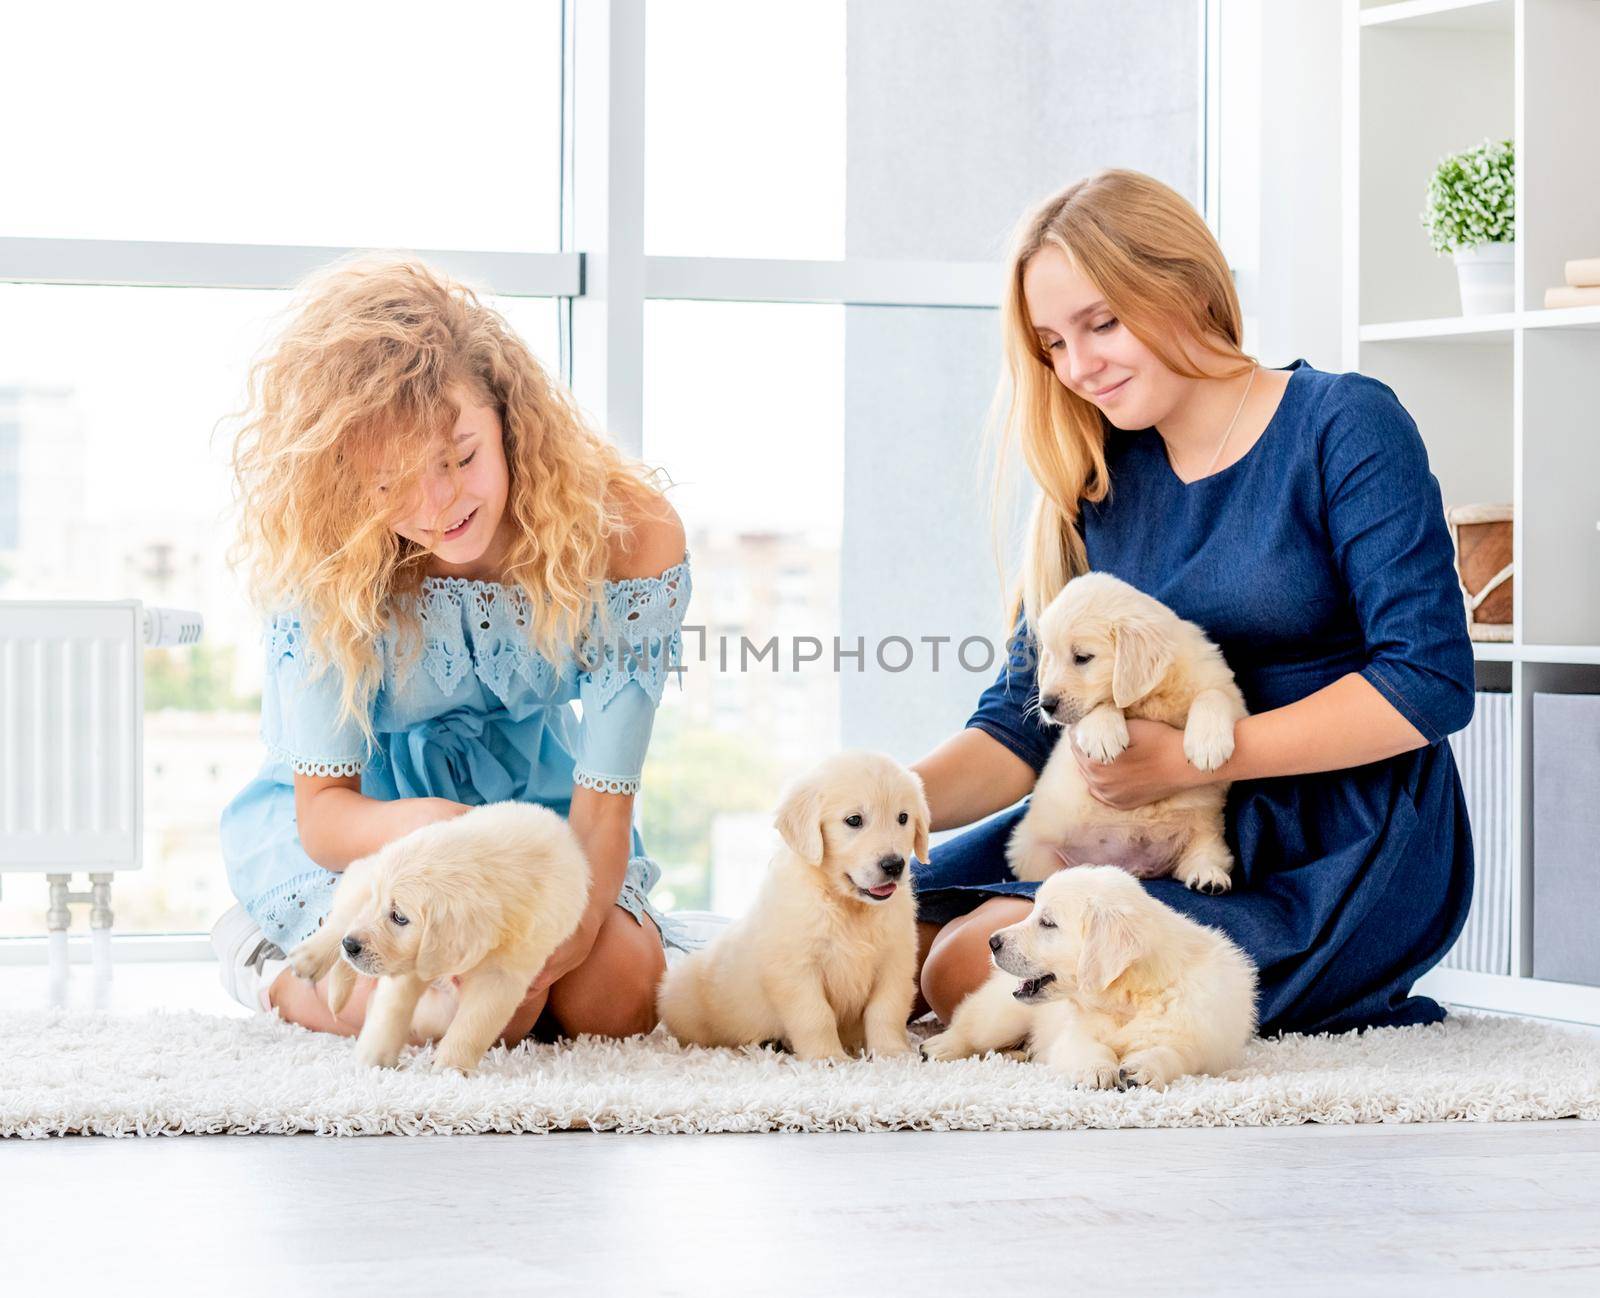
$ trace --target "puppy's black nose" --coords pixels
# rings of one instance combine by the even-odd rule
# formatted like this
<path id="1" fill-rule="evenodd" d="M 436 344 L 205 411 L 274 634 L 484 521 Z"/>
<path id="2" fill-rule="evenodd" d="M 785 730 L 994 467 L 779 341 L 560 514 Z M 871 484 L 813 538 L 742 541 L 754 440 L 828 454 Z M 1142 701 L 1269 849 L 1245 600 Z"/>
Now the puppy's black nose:
<path id="1" fill-rule="evenodd" d="M 342 946 L 345 952 L 352 958 L 358 956 L 362 950 L 361 943 L 356 939 L 347 935 L 342 941 Z"/>
<path id="2" fill-rule="evenodd" d="M 994 933 L 989 940 L 989 946 L 992 952 L 998 953 L 1003 945 L 1004 940 L 999 933 Z"/>
<path id="3" fill-rule="evenodd" d="M 1041 696 L 1040 701 L 1041 710 L 1047 714 L 1053 716 L 1061 701 L 1060 696 L 1056 695 L 1050 695 L 1048 696 Z"/>
<path id="4" fill-rule="evenodd" d="M 906 861 L 901 855 L 891 855 L 879 858 L 878 865 L 885 876 L 889 878 L 897 878 L 904 872 Z"/>

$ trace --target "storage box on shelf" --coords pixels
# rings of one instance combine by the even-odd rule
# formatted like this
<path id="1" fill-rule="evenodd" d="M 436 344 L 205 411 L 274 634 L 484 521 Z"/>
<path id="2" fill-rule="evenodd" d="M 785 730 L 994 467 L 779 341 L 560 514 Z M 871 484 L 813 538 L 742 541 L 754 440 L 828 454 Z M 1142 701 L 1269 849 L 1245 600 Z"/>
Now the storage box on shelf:
<path id="1" fill-rule="evenodd" d="M 1578 731 L 1582 702 L 1546 702 L 1536 726 L 1534 694 L 1600 695 L 1600 307 L 1543 310 L 1545 288 L 1563 282 L 1567 260 L 1600 255 L 1600 173 L 1587 146 L 1600 119 L 1600 82 L 1592 63 L 1600 42 L 1600 0 L 1346 0 L 1345 152 L 1345 365 L 1388 382 L 1416 418 L 1447 505 L 1511 500 L 1515 510 L 1513 628 L 1508 644 L 1475 643 L 1480 688 L 1508 691 L 1498 704 L 1480 697 L 1479 709 L 1503 707 L 1509 717 L 1503 814 L 1506 869 L 1483 868 L 1491 848 L 1479 841 L 1479 889 L 1467 937 L 1418 989 L 1456 1003 L 1600 1024 L 1600 986 L 1563 980 L 1562 935 L 1541 917 L 1596 904 L 1584 888 L 1600 889 L 1600 850 L 1591 834 L 1586 864 L 1566 863 L 1539 848 L 1535 818 L 1556 793 L 1536 776 L 1535 742 L 1546 751 Z M 1439 157 L 1489 139 L 1514 139 L 1517 158 L 1516 309 L 1496 316 L 1462 317 L 1452 262 L 1433 253 L 1419 221 L 1428 177 Z M 1475 840 L 1489 831 L 1481 786 L 1473 801 Z M 1591 932 L 1600 930 L 1600 912 L 1582 915 Z M 1599 770 L 1590 776 L 1590 799 L 1600 787 Z M 1470 759 L 1455 740 L 1464 775 Z"/>
<path id="2" fill-rule="evenodd" d="M 1600 986 L 1600 816 L 1600 694 L 1538 693 L 1533 694 L 1533 973 L 1538 978 Z"/>

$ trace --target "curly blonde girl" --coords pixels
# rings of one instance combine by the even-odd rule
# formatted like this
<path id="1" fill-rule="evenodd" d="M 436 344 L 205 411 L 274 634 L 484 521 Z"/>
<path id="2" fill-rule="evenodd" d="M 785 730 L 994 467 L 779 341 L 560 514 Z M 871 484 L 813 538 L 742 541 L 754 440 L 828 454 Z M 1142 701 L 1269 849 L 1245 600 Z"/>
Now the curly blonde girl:
<path id="1" fill-rule="evenodd" d="M 1172 188 L 1142 173 L 1112 168 L 1078 181 L 1041 202 L 1018 223 L 1008 256 L 1008 275 L 1001 312 L 1004 364 L 991 415 L 990 436 L 997 444 L 994 519 L 1006 518 L 1007 465 L 1012 444 L 1019 444 L 1027 467 L 1039 489 L 1030 520 L 1021 573 L 1008 604 L 1008 627 L 1024 615 L 1030 624 L 1070 579 L 1088 569 L 1079 524 L 1080 501 L 1102 501 L 1108 493 L 1104 418 L 1096 406 L 1061 383 L 1029 317 L 1022 281 L 1030 260 L 1045 247 L 1055 247 L 1076 264 L 1104 298 L 1109 309 L 1168 369 L 1192 379 L 1243 374 L 1253 362 L 1242 350 L 1242 316 L 1232 277 L 1220 246 L 1194 208 Z M 1224 368 L 1204 373 L 1196 367 L 1193 347 L 1223 362 Z"/>
<path id="2" fill-rule="evenodd" d="M 416 260 L 357 258 L 319 272 L 303 285 L 286 329 L 250 373 L 249 398 L 232 456 L 241 527 L 231 558 L 247 570 L 250 598 L 264 613 L 297 612 L 318 672 L 336 668 L 342 679 L 341 710 L 373 738 L 367 707 L 382 679 L 381 638 L 394 625 L 402 663 L 421 648 L 416 600 L 431 551 L 398 534 L 393 526 L 459 416 L 451 388 L 498 408 L 509 477 L 507 516 L 515 523 L 502 578 L 528 595 L 530 646 L 554 662 L 578 646 L 596 611 L 604 609 L 603 590 L 613 539 L 629 530 L 625 519 L 656 496 L 656 475 L 620 452 L 586 422 L 570 394 L 550 376 L 503 319 L 470 289 Z"/>

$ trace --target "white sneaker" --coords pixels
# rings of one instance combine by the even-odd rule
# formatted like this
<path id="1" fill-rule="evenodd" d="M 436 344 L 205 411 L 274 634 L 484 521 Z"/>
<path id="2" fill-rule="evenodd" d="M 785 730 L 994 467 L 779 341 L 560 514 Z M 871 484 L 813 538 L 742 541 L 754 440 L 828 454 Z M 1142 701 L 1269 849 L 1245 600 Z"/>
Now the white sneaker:
<path id="1" fill-rule="evenodd" d="M 219 981 L 232 998 L 248 1009 L 270 1011 L 269 990 L 278 976 L 288 965 L 284 952 L 264 936 L 242 904 L 236 904 L 218 919 L 211 932 L 211 942 L 218 961 Z"/>

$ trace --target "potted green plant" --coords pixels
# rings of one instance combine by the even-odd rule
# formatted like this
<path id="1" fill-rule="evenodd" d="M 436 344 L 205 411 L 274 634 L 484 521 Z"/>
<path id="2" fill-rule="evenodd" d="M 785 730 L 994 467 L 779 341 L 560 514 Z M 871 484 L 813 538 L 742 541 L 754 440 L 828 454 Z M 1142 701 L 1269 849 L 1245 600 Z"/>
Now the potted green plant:
<path id="1" fill-rule="evenodd" d="M 1480 146 L 1443 157 L 1430 179 L 1422 221 L 1436 253 L 1452 254 L 1457 268 L 1464 316 L 1508 312 L 1514 308 L 1513 242 L 1515 233 L 1514 143 L 1510 140 L 1495 142 L 1485 140 Z"/>

